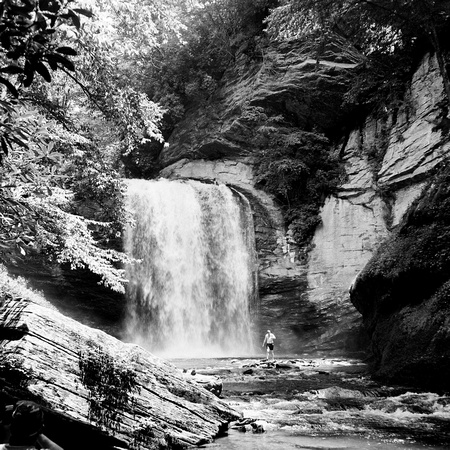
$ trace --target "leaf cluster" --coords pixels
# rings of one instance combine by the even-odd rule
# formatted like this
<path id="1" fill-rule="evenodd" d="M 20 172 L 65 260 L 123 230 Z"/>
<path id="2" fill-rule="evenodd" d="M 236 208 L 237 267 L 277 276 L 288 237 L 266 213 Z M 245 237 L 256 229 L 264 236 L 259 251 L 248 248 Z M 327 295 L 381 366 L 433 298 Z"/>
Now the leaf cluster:
<path id="1" fill-rule="evenodd" d="M 114 429 L 120 429 L 120 424 L 119 417 L 120 411 L 129 406 L 132 400 L 132 393 L 138 391 L 138 386 L 135 373 L 103 350 L 98 345 L 92 344 L 92 348 L 85 352 L 80 352 L 79 357 L 79 365 L 82 384 L 89 390 L 89 416 L 90 420 L 101 426 L 107 426 Z"/>
<path id="2" fill-rule="evenodd" d="M 22 85 L 26 87 L 30 86 L 36 73 L 42 76 L 49 83 L 51 79 L 49 68 L 53 71 L 60 69 L 74 71 L 74 64 L 66 57 L 76 55 L 76 51 L 68 46 L 60 46 L 55 37 L 58 29 L 64 24 L 80 28 L 80 14 L 90 17 L 91 13 L 86 9 L 68 7 L 76 0 L 67 0 L 63 2 L 52 0 L 3 0 L 0 4 L 0 46 L 2 62 L 7 64 L 0 68 L 0 83 L 4 84 L 14 96 L 18 97 L 18 91 L 10 79 L 4 77 L 3 75 L 18 75 Z"/>
<path id="3" fill-rule="evenodd" d="M 0 4 L 0 82 L 6 89 L 8 95 L 3 95 L 0 101 L 0 161 L 16 146 L 26 147 L 29 133 L 26 128 L 16 127 L 11 120 L 11 116 L 18 107 L 19 89 L 29 87 L 38 73 L 45 81 L 50 82 L 52 78 L 50 71 L 74 71 L 74 63 L 67 57 L 76 55 L 76 51 L 71 47 L 60 43 L 58 29 L 65 26 L 79 28 L 80 24 L 79 14 L 90 16 L 89 10 L 68 7 L 75 0 L 68 0 L 64 3 L 50 0 L 2 0 Z"/>

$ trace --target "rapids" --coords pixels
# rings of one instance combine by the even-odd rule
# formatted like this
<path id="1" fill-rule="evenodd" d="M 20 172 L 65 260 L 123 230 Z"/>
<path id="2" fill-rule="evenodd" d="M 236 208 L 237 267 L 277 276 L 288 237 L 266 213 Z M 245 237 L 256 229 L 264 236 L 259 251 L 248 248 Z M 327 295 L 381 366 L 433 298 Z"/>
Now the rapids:
<path id="1" fill-rule="evenodd" d="M 180 370 L 189 371 L 195 366 L 196 375 L 207 375 L 219 377 L 223 383 L 221 398 L 242 413 L 242 420 L 232 424 L 226 435 L 203 447 L 208 449 L 227 450 L 275 450 L 304 449 L 333 450 L 338 449 L 419 450 L 432 449 L 441 450 L 450 448 L 450 396 L 440 393 L 422 392 L 403 386 L 383 386 L 369 377 L 367 365 L 359 360 L 284 357 L 274 363 L 252 359 L 172 360 Z M 257 424 L 261 424 L 264 433 L 255 432 Z"/>

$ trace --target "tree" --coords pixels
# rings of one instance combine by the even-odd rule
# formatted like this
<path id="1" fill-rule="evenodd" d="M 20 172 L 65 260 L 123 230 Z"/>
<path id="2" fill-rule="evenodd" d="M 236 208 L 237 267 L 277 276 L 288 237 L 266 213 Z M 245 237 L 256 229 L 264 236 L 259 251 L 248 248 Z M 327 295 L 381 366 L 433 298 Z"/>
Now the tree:
<path id="1" fill-rule="evenodd" d="M 274 10 L 268 20 L 268 30 L 272 37 L 284 39 L 298 37 L 334 39 L 338 36 L 345 45 L 350 45 L 366 61 L 406 52 L 410 54 L 418 42 L 425 40 L 436 55 L 447 98 L 450 102 L 450 83 L 446 68 L 445 53 L 440 35 L 448 26 L 450 15 L 450 2 L 443 0 L 343 0 L 335 2 L 330 0 L 288 0 Z"/>
<path id="2" fill-rule="evenodd" d="M 93 112 L 80 107 L 87 102 L 80 97 L 82 92 L 95 101 L 94 95 L 77 78 L 74 61 L 83 60 L 77 55 L 84 25 L 80 16 L 93 17 L 87 9 L 71 7 L 74 1 L 12 0 L 0 2 L 0 81 L 4 87 L 0 101 L 0 138 L 3 155 L 0 171 L 0 259 L 6 261 L 38 251 L 54 262 L 70 264 L 73 268 L 85 267 L 97 274 L 105 285 L 123 292 L 125 280 L 122 265 L 130 259 L 112 246 L 127 219 L 122 205 L 123 187 L 119 173 L 113 169 L 117 162 L 113 143 L 106 144 L 97 138 L 96 131 L 91 125 L 102 121 L 98 109 L 92 122 Z M 128 124 L 134 122 L 133 111 L 150 107 L 140 93 L 124 95 L 111 99 L 110 104 L 116 101 L 116 109 L 109 112 L 110 116 Z M 132 129 L 121 137 L 128 146 L 135 134 Z M 143 119 L 146 132 L 155 125 Z M 86 204 L 97 203 L 91 212 L 86 209 Z M 108 123 L 103 121 L 101 126 L 107 129 Z M 66 80 L 74 81 L 70 87 Z M 118 97 L 125 100 L 117 102 Z"/>
<path id="3" fill-rule="evenodd" d="M 97 274 L 105 285 L 117 291 L 123 291 L 125 279 L 121 264 L 129 261 L 126 255 L 108 246 L 99 236 L 106 237 L 120 232 L 121 226 L 126 219 L 107 212 L 98 220 L 80 215 L 77 206 L 79 198 L 78 192 L 96 183 L 95 193 L 99 198 L 103 189 L 103 202 L 111 201 L 110 212 L 121 211 L 122 184 L 118 177 L 100 165 L 99 158 L 93 157 L 85 147 L 92 147 L 92 143 L 79 134 L 65 130 L 57 122 L 47 119 L 37 111 L 24 106 L 13 113 L 11 119 L 18 128 L 26 127 L 30 133 L 27 145 L 16 148 L 4 160 L 0 170 L 0 254 L 3 261 L 9 261 L 38 252 L 51 261 L 68 264 L 73 268 L 85 267 Z M 91 197 L 86 189 L 82 194 Z"/>
<path id="4" fill-rule="evenodd" d="M 68 46 L 61 45 L 62 40 L 55 37 L 62 34 L 57 32 L 65 26 L 80 27 L 80 14 L 87 16 L 91 15 L 89 11 L 79 8 L 72 8 L 68 6 L 76 0 L 68 0 L 61 2 L 54 0 L 2 0 L 0 4 L 0 57 L 3 65 L 0 69 L 0 83 L 4 85 L 15 98 L 19 96 L 18 88 L 15 81 L 24 87 L 30 86 L 37 72 L 42 77 L 48 82 L 52 80 L 49 68 L 54 72 L 59 69 L 73 71 L 75 66 L 66 56 L 76 54 L 75 50 Z"/>

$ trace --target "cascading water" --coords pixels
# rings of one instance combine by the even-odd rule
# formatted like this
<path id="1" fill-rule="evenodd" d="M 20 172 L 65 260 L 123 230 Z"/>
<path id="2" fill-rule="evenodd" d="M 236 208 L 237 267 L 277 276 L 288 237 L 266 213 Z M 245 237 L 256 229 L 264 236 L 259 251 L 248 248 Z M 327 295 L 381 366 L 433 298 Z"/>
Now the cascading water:
<path id="1" fill-rule="evenodd" d="M 134 215 L 134 226 L 128 228 L 125 238 L 125 251 L 140 262 L 127 267 L 129 283 L 127 292 L 128 310 L 126 325 L 127 339 L 139 344 L 156 354 L 168 357 L 207 357 L 248 355 L 252 353 L 252 339 L 250 311 L 256 290 L 254 239 L 251 211 L 247 199 L 223 185 L 207 184 L 194 181 L 170 181 L 162 179 L 157 181 L 128 180 L 128 208 Z"/>

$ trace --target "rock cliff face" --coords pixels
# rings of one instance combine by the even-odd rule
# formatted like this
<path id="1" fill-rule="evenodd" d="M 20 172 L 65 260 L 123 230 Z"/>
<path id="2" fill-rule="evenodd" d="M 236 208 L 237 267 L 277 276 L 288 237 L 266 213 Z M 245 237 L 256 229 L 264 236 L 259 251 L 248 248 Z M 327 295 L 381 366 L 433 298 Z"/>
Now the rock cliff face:
<path id="1" fill-rule="evenodd" d="M 171 136 L 170 143 L 161 154 L 161 164 L 166 166 L 159 175 L 168 178 L 191 178 L 228 184 L 246 195 L 253 207 L 259 268 L 259 308 L 254 313 L 256 331 L 263 336 L 263 330 L 270 328 L 277 330 L 278 351 L 284 353 L 301 353 L 319 350 L 341 351 L 342 347 L 355 348 L 347 331 L 354 328 L 358 315 L 351 306 L 345 293 L 356 274 L 354 268 L 346 279 L 339 282 L 339 295 L 325 294 L 323 289 L 324 271 L 319 261 L 311 272 L 306 256 L 296 251 L 295 244 L 289 240 L 279 205 L 268 195 L 258 188 L 253 172 L 253 152 L 260 147 L 261 134 L 259 124 L 274 116 L 274 127 L 278 116 L 283 116 L 298 128 L 328 130 L 339 125 L 340 106 L 351 69 L 355 66 L 355 61 L 342 56 L 336 58 L 331 56 L 319 62 L 309 58 L 299 44 L 269 48 L 261 64 L 247 66 L 242 60 L 240 67 L 208 104 L 199 110 L 192 111 Z M 341 316 L 348 316 L 347 324 L 342 325 Z"/>
<path id="2" fill-rule="evenodd" d="M 421 196 L 414 202 L 398 228 L 380 248 L 356 280 L 351 295 L 352 301 L 362 313 L 365 324 L 371 335 L 376 375 L 383 379 L 446 392 L 450 389 L 450 306 L 449 298 L 450 240 L 450 168 L 446 164 L 431 183 L 427 184 Z"/>
<path id="3" fill-rule="evenodd" d="M 321 211 L 322 224 L 317 228 L 311 247 L 307 255 L 295 246 L 286 230 L 279 208 L 275 201 L 258 189 L 253 173 L 252 153 L 256 141 L 254 116 L 249 120 L 249 111 L 261 113 L 257 108 L 261 105 L 274 114 L 295 117 L 296 126 L 307 130 L 312 126 L 324 132 L 339 123 L 340 96 L 355 61 L 329 58 L 314 63 L 296 49 L 270 52 L 269 61 L 230 80 L 202 111 L 193 111 L 173 134 L 168 148 L 162 153 L 161 162 L 166 166 L 160 175 L 169 178 L 190 178 L 214 180 L 234 186 L 249 198 L 254 210 L 259 261 L 259 284 L 260 306 L 255 324 L 261 333 L 266 326 L 278 331 L 279 352 L 344 352 L 356 349 L 365 340 L 360 328 L 361 319 L 349 299 L 349 288 L 380 245 L 399 223 L 411 204 L 422 192 L 425 181 L 445 157 L 449 145 L 442 127 L 443 109 L 443 90 L 435 59 L 427 55 L 414 75 L 402 106 L 382 120 L 369 117 L 363 126 L 348 133 L 339 151 L 346 168 L 348 179 L 335 196 L 327 199 Z M 312 85 L 320 87 L 322 95 L 315 101 L 310 94 Z"/>
<path id="4" fill-rule="evenodd" d="M 46 433 L 67 450 L 79 448 L 94 449 L 123 448 L 150 449 L 183 448 L 209 441 L 227 426 L 227 422 L 238 417 L 236 413 L 212 394 L 191 380 L 185 379 L 178 369 L 146 352 L 140 347 L 123 343 L 101 331 L 86 327 L 63 315 L 35 296 L 31 299 L 2 294 L 0 301 L 0 328 L 1 342 L 0 378 L 2 382 L 2 400 L 13 401 L 19 396 L 37 401 L 48 411 Z"/>
<path id="5" fill-rule="evenodd" d="M 352 301 L 361 312 L 371 338 L 376 374 L 384 379 L 399 381 L 432 389 L 448 390 L 450 386 L 450 358 L 448 353 L 450 333 L 448 291 L 448 207 L 449 183 L 447 162 L 450 145 L 448 131 L 445 126 L 446 110 L 441 107 L 446 103 L 434 58 L 426 57 L 414 76 L 405 104 L 389 128 L 387 151 L 378 174 L 378 186 L 390 192 L 391 223 L 398 226 L 358 277 L 352 289 Z"/>

